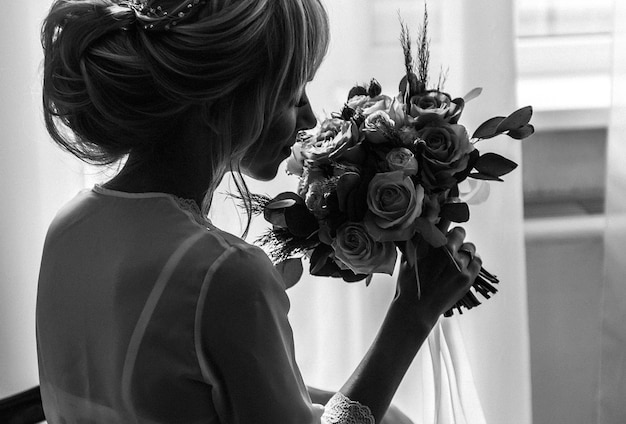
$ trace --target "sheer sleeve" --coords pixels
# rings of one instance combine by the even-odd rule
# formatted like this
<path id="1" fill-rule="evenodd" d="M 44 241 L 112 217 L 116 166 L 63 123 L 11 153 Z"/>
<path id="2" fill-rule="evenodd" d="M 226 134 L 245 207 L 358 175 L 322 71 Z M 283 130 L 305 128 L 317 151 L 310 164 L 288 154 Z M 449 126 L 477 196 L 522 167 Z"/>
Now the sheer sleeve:
<path id="1" fill-rule="evenodd" d="M 213 266 L 206 276 L 198 308 L 196 328 L 196 347 L 198 359 L 206 382 L 212 386 L 212 400 L 222 423 L 227 424 L 255 423 L 260 424 L 327 424 L 369 424 L 375 422 L 362 419 L 366 407 L 359 408 L 341 394 L 336 394 L 326 407 L 312 403 L 295 360 L 292 331 L 288 321 L 289 301 L 282 281 L 267 257 L 261 250 L 253 247 L 232 246 L 228 249 Z"/>

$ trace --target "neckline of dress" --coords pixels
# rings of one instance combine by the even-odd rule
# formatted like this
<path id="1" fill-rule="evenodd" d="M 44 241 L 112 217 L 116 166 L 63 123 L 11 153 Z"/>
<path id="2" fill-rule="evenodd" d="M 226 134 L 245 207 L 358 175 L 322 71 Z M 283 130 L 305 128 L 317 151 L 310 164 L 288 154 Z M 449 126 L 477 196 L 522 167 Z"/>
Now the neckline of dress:
<path id="1" fill-rule="evenodd" d="M 177 196 L 170 193 L 160 192 L 141 192 L 137 193 L 120 191 L 107 188 L 99 184 L 93 186 L 92 191 L 103 195 L 121 198 L 132 199 L 166 198 L 172 201 L 178 208 L 192 216 L 196 222 L 204 226 L 214 227 L 213 225 L 208 217 L 203 215 L 199 206 L 195 200 Z"/>

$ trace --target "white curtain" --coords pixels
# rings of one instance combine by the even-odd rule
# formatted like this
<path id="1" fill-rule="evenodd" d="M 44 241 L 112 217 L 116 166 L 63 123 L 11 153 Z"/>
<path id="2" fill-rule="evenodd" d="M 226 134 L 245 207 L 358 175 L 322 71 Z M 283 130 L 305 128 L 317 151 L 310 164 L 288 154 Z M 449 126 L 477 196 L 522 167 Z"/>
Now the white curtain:
<path id="1" fill-rule="evenodd" d="M 626 265 L 625 259 L 626 233 L 626 168 L 623 163 L 626 156 L 626 54 L 626 4 L 622 1 L 615 1 L 614 28 L 613 97 L 607 151 L 607 168 L 606 207 L 607 225 L 605 235 L 605 275 L 603 286 L 601 363 L 598 400 L 598 424 L 618 424 L 626 421 L 626 344 Z"/>
<path id="2" fill-rule="evenodd" d="M 40 66 L 42 55 L 38 37 L 40 24 L 50 4 L 49 0 L 31 0 L 20 2 L 3 2 L 0 17 L 0 264 L 0 398 L 38 384 L 34 321 L 35 299 L 39 263 L 46 229 L 56 210 L 71 197 L 84 184 L 80 166 L 53 146 L 45 132 L 40 110 Z"/>

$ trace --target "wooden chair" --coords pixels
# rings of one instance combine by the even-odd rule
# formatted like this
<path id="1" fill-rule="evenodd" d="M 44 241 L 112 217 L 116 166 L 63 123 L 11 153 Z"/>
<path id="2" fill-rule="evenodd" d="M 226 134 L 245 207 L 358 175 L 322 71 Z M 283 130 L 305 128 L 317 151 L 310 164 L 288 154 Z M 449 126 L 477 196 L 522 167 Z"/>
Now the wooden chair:
<path id="1" fill-rule="evenodd" d="M 5 424 L 33 424 L 45 421 L 40 390 L 39 385 L 28 390 L 16 394 L 0 400 L 0 423 Z"/>

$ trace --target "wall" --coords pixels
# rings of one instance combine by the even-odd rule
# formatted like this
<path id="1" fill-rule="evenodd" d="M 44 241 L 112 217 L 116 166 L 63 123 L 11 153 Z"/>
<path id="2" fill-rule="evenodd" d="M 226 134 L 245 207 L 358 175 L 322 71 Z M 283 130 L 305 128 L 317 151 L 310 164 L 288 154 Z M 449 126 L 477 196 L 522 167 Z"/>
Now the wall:
<path id="1" fill-rule="evenodd" d="M 604 192 L 606 168 L 606 128 L 594 127 L 573 130 L 564 128 L 540 131 L 523 145 L 526 230 L 526 246 L 531 357 L 531 373 L 533 393 L 533 423 L 538 424 L 587 424 L 596 422 L 597 392 L 600 367 L 600 318 L 604 252 Z"/>
<path id="2" fill-rule="evenodd" d="M 36 288 L 40 257 L 47 226 L 56 210 L 71 197 L 82 184 L 81 168 L 53 146 L 45 132 L 40 109 L 40 75 L 41 49 L 38 38 L 39 26 L 50 2 L 45 0 L 23 2 L 4 2 L 0 16 L 0 249 L 0 397 L 38 385 L 34 319 Z"/>

